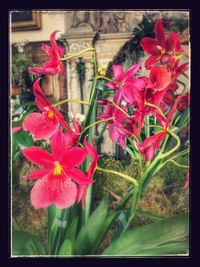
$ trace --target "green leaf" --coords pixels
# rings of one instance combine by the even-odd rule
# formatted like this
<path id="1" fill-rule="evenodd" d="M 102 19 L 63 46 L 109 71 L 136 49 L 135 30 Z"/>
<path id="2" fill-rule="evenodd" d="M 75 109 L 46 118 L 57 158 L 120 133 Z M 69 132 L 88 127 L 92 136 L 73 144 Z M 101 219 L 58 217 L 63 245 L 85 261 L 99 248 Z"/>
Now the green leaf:
<path id="1" fill-rule="evenodd" d="M 66 238 L 72 240 L 70 241 L 74 241 L 76 237 L 76 235 L 78 224 L 78 217 L 76 217 L 72 222 L 69 227 L 66 234 L 65 238 L 66 240 Z"/>
<path id="2" fill-rule="evenodd" d="M 107 233 L 111 228 L 113 225 L 115 221 L 118 217 L 119 216 L 119 212 L 115 212 L 106 217 L 105 221 L 97 237 L 91 250 L 90 249 L 90 254 L 95 254 L 96 251 L 103 240 L 103 239 Z"/>
<path id="3" fill-rule="evenodd" d="M 72 255 L 73 252 L 72 247 L 72 243 L 70 239 L 66 239 L 63 243 L 59 251 L 59 255 Z"/>
<path id="4" fill-rule="evenodd" d="M 78 235 L 75 243 L 75 247 L 76 255 L 84 255 L 88 253 L 90 253 L 89 252 L 93 246 L 98 235 L 101 230 L 106 218 L 108 209 L 108 199 L 106 196 L 102 201 L 101 203 L 95 210 L 89 218 L 87 222 L 82 228 Z"/>
<path id="5" fill-rule="evenodd" d="M 156 252 L 157 252 L 155 248 L 159 246 L 163 246 L 158 253 L 162 253 L 164 255 L 169 252 L 169 247 L 166 243 L 168 242 L 168 244 L 175 241 L 178 241 L 188 235 L 189 228 L 188 225 L 188 214 L 180 214 L 166 219 L 137 228 L 133 230 L 128 231 L 124 233 L 105 250 L 102 255 L 132 255 L 134 256 L 152 253 L 152 255 L 157 256 Z M 171 246 L 170 254 L 177 254 L 176 246 Z M 186 249 L 185 251 L 181 251 L 181 253 L 186 253 Z M 150 252 L 146 253 L 148 249 Z"/>
<path id="6" fill-rule="evenodd" d="M 161 216 L 148 211 L 137 210 L 136 213 L 137 215 L 147 217 L 154 221 L 160 221 L 164 219 L 165 218 Z"/>
<path id="7" fill-rule="evenodd" d="M 45 248 L 41 242 L 34 236 L 31 234 L 30 233 L 16 230 L 14 230 L 12 234 L 12 255 L 14 256 L 19 255 L 23 256 L 24 255 L 45 255 Z"/>
<path id="8" fill-rule="evenodd" d="M 154 248 L 148 249 L 142 251 L 134 252 L 138 255 L 136 256 L 163 256 L 186 254 L 188 250 L 188 243 L 186 242 L 180 242 L 176 241 L 178 242 L 171 242 L 164 245 L 158 246 Z"/>
<path id="9" fill-rule="evenodd" d="M 32 146 L 34 146 L 34 142 L 32 138 L 29 134 L 28 132 L 22 131 L 23 132 L 19 132 L 14 135 L 14 137 L 20 148 L 22 149 Z"/>

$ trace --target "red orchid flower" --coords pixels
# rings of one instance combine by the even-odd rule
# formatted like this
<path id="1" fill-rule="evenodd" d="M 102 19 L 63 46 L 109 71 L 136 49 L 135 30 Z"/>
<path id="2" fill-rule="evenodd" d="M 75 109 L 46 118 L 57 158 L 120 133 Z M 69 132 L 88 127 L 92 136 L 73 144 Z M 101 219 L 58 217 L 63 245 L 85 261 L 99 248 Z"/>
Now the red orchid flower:
<path id="1" fill-rule="evenodd" d="M 96 149 L 94 142 L 93 140 L 93 145 L 90 144 L 85 137 L 84 143 L 85 149 L 88 155 L 91 157 L 92 161 L 91 161 L 88 169 L 86 175 L 88 179 L 92 179 L 94 175 L 97 165 L 98 161 L 101 156 L 102 155 L 98 155 Z M 80 184 L 79 186 L 78 184 L 77 201 L 79 203 L 81 199 L 82 206 L 84 209 L 85 205 L 85 199 L 87 195 L 87 192 L 89 185 Z"/>
<path id="2" fill-rule="evenodd" d="M 183 95 L 180 101 L 177 106 L 177 110 L 180 112 L 183 112 L 185 110 L 189 103 L 189 93 L 185 93 L 187 94 Z"/>
<path id="3" fill-rule="evenodd" d="M 27 177 L 27 179 L 37 179 L 37 180 L 31 191 L 31 202 L 35 208 L 44 208 L 54 203 L 58 208 L 65 208 L 69 207 L 75 203 L 77 196 L 77 187 L 76 183 L 81 185 L 85 183 L 87 185 L 94 182 L 87 178 L 85 174 L 80 170 L 76 168 L 81 165 L 85 159 L 87 155 L 85 148 L 75 147 L 70 149 L 67 147 L 66 138 L 62 132 L 63 131 L 59 130 L 50 138 L 50 142 L 52 154 L 49 153 L 39 147 L 33 146 L 22 150 L 22 154 L 31 162 L 36 165 L 43 166 L 43 168 L 32 171 Z"/>
<path id="4" fill-rule="evenodd" d="M 152 88 L 156 91 L 159 91 L 157 92 L 164 90 L 172 81 L 171 76 L 171 72 L 167 69 L 163 67 L 156 67 L 156 66 L 151 68 L 149 80 L 146 86 L 146 88 Z"/>
<path id="5" fill-rule="evenodd" d="M 121 98 L 123 98 L 127 103 L 131 105 L 136 103 L 141 100 L 140 99 L 140 94 L 139 92 L 144 89 L 146 81 L 147 80 L 143 77 L 137 78 L 133 78 L 133 77 L 138 71 L 140 67 L 140 63 L 134 65 L 125 72 L 124 71 L 121 65 L 113 65 L 113 69 L 114 79 L 116 82 L 109 81 L 106 85 L 109 87 L 114 90 L 118 90 L 114 98 L 114 100 L 119 106 Z"/>
<path id="6" fill-rule="evenodd" d="M 34 140 L 37 140 L 46 139 L 52 136 L 58 129 L 60 124 L 65 128 L 70 131 L 71 131 L 71 129 L 67 124 L 64 119 L 62 114 L 54 107 L 52 106 L 50 102 L 45 96 L 39 84 L 41 79 L 37 79 L 33 85 L 33 90 L 35 97 L 35 102 L 40 110 L 42 111 L 42 113 L 34 112 L 28 115 L 25 119 L 22 124 L 23 128 L 25 131 L 29 131 L 32 135 Z"/>
<path id="7" fill-rule="evenodd" d="M 155 154 L 155 150 L 159 150 L 160 149 L 160 145 L 162 141 L 166 136 L 167 134 L 167 130 L 169 126 L 171 120 L 173 116 L 176 111 L 177 106 L 179 102 L 183 96 L 181 95 L 177 97 L 166 119 L 165 119 L 159 114 L 156 116 L 158 120 L 158 121 L 163 128 L 161 131 L 146 139 L 145 139 L 143 143 L 142 142 L 138 142 L 137 145 L 139 150 L 146 161 L 150 162 L 153 158 Z"/>
<path id="8" fill-rule="evenodd" d="M 54 75 L 58 73 L 64 74 L 64 66 L 60 59 L 61 59 L 64 54 L 64 48 L 61 47 L 56 44 L 55 36 L 58 31 L 55 31 L 51 34 L 50 39 L 51 46 L 50 46 L 46 44 L 42 44 L 42 48 L 48 55 L 50 59 L 50 60 L 46 62 L 41 66 L 43 67 L 31 67 L 29 68 L 29 72 L 37 75 Z"/>
<path id="9" fill-rule="evenodd" d="M 67 142 L 67 146 L 70 147 L 71 147 L 75 146 L 80 136 L 81 132 L 81 127 L 78 122 L 74 117 L 72 120 L 72 121 L 74 128 L 74 130 L 71 129 L 71 130 L 66 133 L 65 134 Z"/>
<path id="10" fill-rule="evenodd" d="M 173 32 L 172 31 L 166 39 L 163 26 L 161 19 L 158 19 L 155 24 L 154 29 L 156 39 L 153 39 L 149 37 L 145 37 L 141 40 L 140 44 L 144 51 L 151 55 L 146 61 L 145 64 L 146 69 L 149 69 L 157 63 L 163 65 L 172 65 L 178 60 L 178 56 L 180 56 L 184 51 L 180 44 L 180 37 L 178 33 Z"/>
<path id="11" fill-rule="evenodd" d="M 132 125 L 133 121 L 131 119 L 127 118 L 126 114 L 125 114 L 121 111 L 115 107 L 109 104 L 105 105 L 104 106 L 104 113 L 103 113 L 96 118 L 106 119 L 104 118 L 109 118 L 111 119 L 107 121 L 108 125 L 108 132 L 110 137 L 113 142 L 115 142 L 119 141 L 120 144 L 123 149 L 125 149 L 125 138 L 131 136 L 132 132 Z"/>

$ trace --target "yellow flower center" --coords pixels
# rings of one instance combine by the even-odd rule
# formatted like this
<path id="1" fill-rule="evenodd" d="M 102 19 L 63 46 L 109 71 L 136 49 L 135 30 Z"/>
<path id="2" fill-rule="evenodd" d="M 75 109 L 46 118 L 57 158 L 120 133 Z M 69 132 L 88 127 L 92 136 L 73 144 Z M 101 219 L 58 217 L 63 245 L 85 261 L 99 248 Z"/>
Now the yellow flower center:
<path id="1" fill-rule="evenodd" d="M 166 52 L 166 51 L 163 47 L 160 51 L 161 55 L 165 54 Z"/>
<path id="2" fill-rule="evenodd" d="M 50 119 L 54 118 L 55 114 L 51 109 L 49 111 L 48 109 L 48 114 L 47 115 Z"/>
<path id="3" fill-rule="evenodd" d="M 62 171 L 63 170 L 61 165 L 59 164 L 61 163 L 56 163 L 53 171 L 53 174 L 57 176 L 60 175 L 61 175 Z"/>

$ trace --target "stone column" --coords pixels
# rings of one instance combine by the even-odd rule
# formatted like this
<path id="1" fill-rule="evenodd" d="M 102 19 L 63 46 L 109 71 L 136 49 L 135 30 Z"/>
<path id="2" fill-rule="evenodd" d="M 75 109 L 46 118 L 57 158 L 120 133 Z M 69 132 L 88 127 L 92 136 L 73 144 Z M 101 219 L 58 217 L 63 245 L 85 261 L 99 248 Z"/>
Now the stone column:
<path id="1" fill-rule="evenodd" d="M 77 62 L 76 58 L 75 60 L 71 61 L 67 63 L 68 79 L 68 83 L 67 81 L 68 87 L 68 99 L 75 99 L 80 100 L 81 98 L 80 86 L 79 84 L 77 72 L 76 68 Z M 71 102 L 69 102 L 68 105 L 68 111 L 73 113 L 76 114 L 81 112 L 81 108 L 80 104 Z"/>

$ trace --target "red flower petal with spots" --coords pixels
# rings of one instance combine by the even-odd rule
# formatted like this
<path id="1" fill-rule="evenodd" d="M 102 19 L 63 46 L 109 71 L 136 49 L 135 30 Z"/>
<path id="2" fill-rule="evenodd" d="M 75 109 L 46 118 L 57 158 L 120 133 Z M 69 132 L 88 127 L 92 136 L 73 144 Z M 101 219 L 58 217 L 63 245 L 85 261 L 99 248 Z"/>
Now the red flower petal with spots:
<path id="1" fill-rule="evenodd" d="M 166 69 L 167 68 L 156 67 L 152 67 L 150 72 L 150 76 L 149 81 L 147 85 L 147 88 L 152 88 L 156 90 L 157 91 L 161 91 L 163 90 L 172 82 L 171 77 L 171 72 Z"/>
<path id="2" fill-rule="evenodd" d="M 30 173 L 27 178 L 30 179 L 39 179 L 35 184 L 31 192 L 31 200 L 34 207 L 39 208 L 43 208 L 48 206 L 54 203 L 60 208 L 66 208 L 74 204 L 77 198 L 77 185 L 75 184 L 86 186 L 94 182 L 85 175 L 81 170 L 77 169 L 78 166 L 83 163 L 87 155 L 86 149 L 84 148 L 74 147 L 70 149 L 67 148 L 65 137 L 61 130 L 59 130 L 51 137 L 50 142 L 52 153 L 52 155 L 41 148 L 37 147 L 30 147 L 22 150 L 22 154 L 30 161 L 35 164 L 40 166 L 44 166 L 45 168 L 36 170 Z"/>
<path id="3" fill-rule="evenodd" d="M 24 130 L 26 131 L 30 131 L 31 135 L 33 135 L 34 140 L 38 140 L 50 138 L 58 129 L 60 124 L 61 125 L 68 130 L 71 131 L 71 129 L 67 123 L 65 121 L 62 114 L 54 107 L 52 106 L 50 102 L 45 96 L 40 86 L 40 79 L 39 79 L 37 80 L 36 80 L 33 86 L 33 90 L 35 97 L 35 101 L 38 107 L 42 112 L 43 113 L 39 113 L 35 112 L 28 115 L 25 119 L 22 124 Z"/>
<path id="4" fill-rule="evenodd" d="M 52 174 L 50 174 L 39 180 L 37 180 L 31 191 L 31 200 L 32 204 L 36 209 L 45 208 L 51 205 L 51 204 L 55 204 L 59 209 L 67 208 L 74 204 L 76 200 L 77 192 L 77 188 L 75 184 L 70 179 L 66 179 L 62 177 L 57 178 L 56 180 L 54 176 L 52 178 Z"/>

